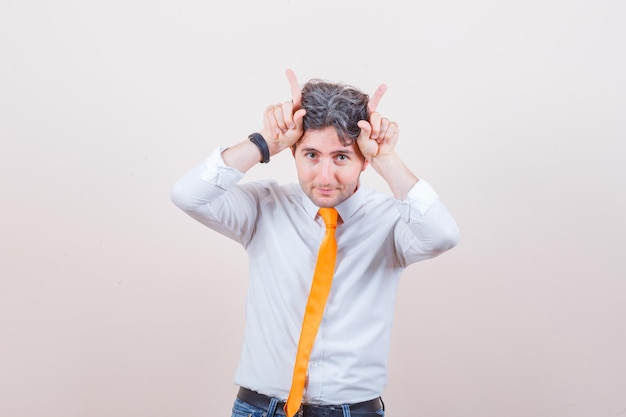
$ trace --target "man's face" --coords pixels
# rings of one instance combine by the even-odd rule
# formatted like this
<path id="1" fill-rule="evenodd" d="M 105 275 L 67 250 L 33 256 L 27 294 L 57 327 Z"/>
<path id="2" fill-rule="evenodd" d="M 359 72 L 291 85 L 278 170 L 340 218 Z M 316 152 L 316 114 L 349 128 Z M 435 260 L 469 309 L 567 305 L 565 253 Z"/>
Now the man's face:
<path id="1" fill-rule="evenodd" d="M 306 131 L 298 143 L 294 153 L 296 168 L 300 184 L 306 195 L 319 207 L 334 207 L 349 197 L 356 191 L 361 172 L 365 169 L 368 163 L 361 154 L 356 143 L 346 146 L 341 143 L 334 127 L 327 127 L 322 129 Z"/>

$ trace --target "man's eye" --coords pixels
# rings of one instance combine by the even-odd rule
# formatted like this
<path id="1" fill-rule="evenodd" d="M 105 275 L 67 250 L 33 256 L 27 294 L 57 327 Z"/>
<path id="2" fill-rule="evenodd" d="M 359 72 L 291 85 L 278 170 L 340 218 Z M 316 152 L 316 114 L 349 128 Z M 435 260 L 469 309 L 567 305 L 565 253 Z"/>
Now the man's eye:
<path id="1" fill-rule="evenodd" d="M 345 155 L 340 155 L 342 154 L 338 155 L 337 154 L 337 159 L 341 161 L 344 161 L 348 159 L 349 158 Z"/>
<path id="2" fill-rule="evenodd" d="M 313 159 L 315 158 L 315 154 L 311 152 L 306 154 L 305 153 L 305 157 L 309 159 Z"/>

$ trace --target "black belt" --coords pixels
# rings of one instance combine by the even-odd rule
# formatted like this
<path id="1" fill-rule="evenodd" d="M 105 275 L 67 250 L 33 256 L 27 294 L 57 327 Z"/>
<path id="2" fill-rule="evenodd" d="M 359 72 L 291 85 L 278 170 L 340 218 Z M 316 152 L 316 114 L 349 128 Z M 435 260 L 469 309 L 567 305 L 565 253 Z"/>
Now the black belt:
<path id="1" fill-rule="evenodd" d="M 268 410 L 272 398 L 248 389 L 241 387 L 238 393 L 237 398 L 242 401 L 260 409 Z M 303 404 L 302 408 L 304 416 L 308 414 L 322 415 L 330 417 L 339 416 L 343 416 L 342 405 L 323 405 Z M 377 398 L 371 400 L 348 405 L 351 412 L 375 412 L 383 408 L 383 404 L 381 398 Z M 276 407 L 279 414 L 284 414 L 283 410 L 285 402 L 280 401 Z"/>

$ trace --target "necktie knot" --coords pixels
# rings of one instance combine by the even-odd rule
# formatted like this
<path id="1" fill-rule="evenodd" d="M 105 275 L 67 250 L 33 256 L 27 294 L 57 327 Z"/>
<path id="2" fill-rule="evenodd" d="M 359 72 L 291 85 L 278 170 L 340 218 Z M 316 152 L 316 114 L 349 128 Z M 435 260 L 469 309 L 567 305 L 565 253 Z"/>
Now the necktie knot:
<path id="1" fill-rule="evenodd" d="M 320 208 L 319 211 L 320 216 L 322 217 L 325 223 L 327 228 L 336 228 L 337 224 L 338 217 L 338 213 L 336 209 L 334 208 Z"/>

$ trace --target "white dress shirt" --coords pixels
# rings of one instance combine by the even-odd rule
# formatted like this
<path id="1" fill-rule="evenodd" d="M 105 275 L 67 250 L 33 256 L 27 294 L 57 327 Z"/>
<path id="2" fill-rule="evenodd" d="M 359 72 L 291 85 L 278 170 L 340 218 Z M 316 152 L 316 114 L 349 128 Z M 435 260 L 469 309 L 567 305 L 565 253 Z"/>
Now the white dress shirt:
<path id="1" fill-rule="evenodd" d="M 336 233 L 338 247 L 335 275 L 323 318 L 310 358 L 304 403 L 331 404 L 356 403 L 380 396 L 387 382 L 387 364 L 394 305 L 399 276 L 409 264 L 436 256 L 455 246 L 459 238 L 457 225 L 429 184 L 421 179 L 410 191 L 404 201 L 361 187 L 350 197 L 336 207 L 340 217 Z M 318 249 L 325 232 L 323 220 L 316 214 L 318 209 L 297 184 L 280 185 L 273 181 L 239 183 L 245 174 L 225 165 L 221 157 L 221 149 L 216 149 L 207 160 L 184 175 L 172 188 L 172 201 L 195 219 L 216 231 L 242 244 L 249 257 L 249 277 L 243 347 L 234 380 L 236 384 L 270 396 L 286 399 L 289 392 L 302 321 L 313 275 Z"/>

